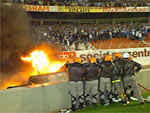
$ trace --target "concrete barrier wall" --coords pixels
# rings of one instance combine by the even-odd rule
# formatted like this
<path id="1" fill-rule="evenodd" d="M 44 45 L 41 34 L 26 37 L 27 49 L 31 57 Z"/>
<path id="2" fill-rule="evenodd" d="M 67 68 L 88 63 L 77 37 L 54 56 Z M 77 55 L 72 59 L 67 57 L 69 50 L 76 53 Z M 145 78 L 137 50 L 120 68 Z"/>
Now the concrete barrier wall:
<path id="1" fill-rule="evenodd" d="M 0 109 L 0 113 L 51 113 L 52 111 L 56 111 L 61 109 L 71 107 L 71 99 L 69 93 L 69 85 L 67 81 L 66 83 L 62 83 L 43 87 L 25 88 L 24 87 L 20 88 L 16 88 L 5 90 L 1 90 L 0 95 L 0 104 L 1 108 Z"/>

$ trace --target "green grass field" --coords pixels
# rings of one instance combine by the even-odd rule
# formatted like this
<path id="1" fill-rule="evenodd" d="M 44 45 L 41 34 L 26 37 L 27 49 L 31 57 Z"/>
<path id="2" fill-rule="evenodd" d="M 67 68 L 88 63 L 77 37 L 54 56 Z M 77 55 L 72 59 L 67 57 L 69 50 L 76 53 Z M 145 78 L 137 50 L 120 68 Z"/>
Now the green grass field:
<path id="1" fill-rule="evenodd" d="M 85 108 L 82 110 L 78 110 L 75 112 L 70 112 L 73 113 L 150 113 L 150 104 L 147 102 L 146 101 L 144 105 L 140 105 L 139 102 L 135 101 L 130 101 L 130 104 L 126 105 L 128 106 L 125 106 L 121 103 L 114 103 L 111 105 L 105 106 L 99 105 L 95 108 L 89 107 L 90 108 Z M 142 92 L 143 98 L 149 97 L 147 96 L 150 96 L 150 92 L 144 92 L 143 94 Z"/>

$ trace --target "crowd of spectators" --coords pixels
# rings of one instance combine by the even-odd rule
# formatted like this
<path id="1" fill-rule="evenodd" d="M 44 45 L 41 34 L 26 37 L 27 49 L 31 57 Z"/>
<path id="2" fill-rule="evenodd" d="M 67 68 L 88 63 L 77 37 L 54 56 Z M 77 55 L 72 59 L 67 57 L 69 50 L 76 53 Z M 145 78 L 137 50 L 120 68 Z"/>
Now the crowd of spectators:
<path id="1" fill-rule="evenodd" d="M 149 0 L 3 0 L 1 1 L 8 2 L 13 2 L 25 4 L 40 5 L 44 5 L 59 6 L 82 6 L 86 7 L 84 6 L 95 7 L 131 7 L 146 6 L 150 6 L 150 4 Z"/>
<path id="2" fill-rule="evenodd" d="M 62 47 L 68 46 L 67 47 L 67 49 L 70 50 L 70 46 L 73 44 L 75 44 L 75 50 L 79 50 L 78 49 L 79 44 L 84 44 L 87 50 L 88 48 L 88 43 L 92 42 L 93 40 L 96 44 L 97 40 L 105 41 L 106 40 L 112 40 L 112 38 L 126 38 L 132 40 L 136 40 L 143 41 L 147 35 L 149 31 L 150 33 L 150 24 L 148 23 L 134 23 L 132 24 L 58 24 L 40 25 L 33 25 L 32 28 L 33 34 L 35 35 L 36 39 L 39 43 L 47 41 L 46 42 L 58 43 L 62 45 Z"/>

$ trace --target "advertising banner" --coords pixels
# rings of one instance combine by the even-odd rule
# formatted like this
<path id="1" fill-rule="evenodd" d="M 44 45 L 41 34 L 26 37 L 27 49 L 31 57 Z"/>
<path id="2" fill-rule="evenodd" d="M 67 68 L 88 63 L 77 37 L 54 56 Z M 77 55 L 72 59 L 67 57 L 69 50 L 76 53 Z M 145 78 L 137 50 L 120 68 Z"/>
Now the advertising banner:
<path id="1" fill-rule="evenodd" d="M 47 6 L 33 5 L 22 5 L 22 6 L 26 11 L 39 12 L 57 12 L 57 7 L 55 6 Z"/>
<path id="2" fill-rule="evenodd" d="M 77 6 L 79 7 L 75 6 L 58 6 L 58 12 L 66 12 L 79 13 L 102 13 L 103 12 L 103 8 L 101 7 L 81 7 Z M 62 11 L 59 9 L 64 9 Z"/>
<path id="3" fill-rule="evenodd" d="M 25 4 L 21 6 L 27 11 L 38 12 L 66 12 L 70 13 L 68 12 L 75 13 L 104 13 L 102 12 L 110 13 L 125 12 L 150 12 L 150 7 L 104 7 L 106 8 L 100 7 L 89 7 L 73 6 L 47 6 L 49 5 L 45 6 L 35 5 L 29 5 Z"/>
<path id="4" fill-rule="evenodd" d="M 68 6 L 47 6 L 33 5 L 25 5 L 27 4 L 21 6 L 27 11 L 38 12 L 66 12 L 81 13 L 102 13 L 103 12 L 103 8 L 101 7 L 82 7 Z"/>
<path id="5" fill-rule="evenodd" d="M 105 7 L 104 10 L 104 12 L 114 13 L 115 12 L 149 12 L 148 7 Z"/>
<path id="6" fill-rule="evenodd" d="M 114 53 L 117 52 L 122 52 L 120 53 L 126 52 L 130 53 L 133 57 L 133 61 L 134 60 L 142 64 L 143 65 L 150 65 L 150 47 L 145 47 L 147 48 L 138 48 L 122 49 L 108 49 L 92 50 L 77 51 L 67 52 L 61 52 L 60 57 L 62 59 L 72 59 L 76 57 L 81 57 L 83 61 L 87 61 L 88 58 L 92 57 L 103 58 L 105 54 L 109 53 L 110 54 L 113 56 Z"/>

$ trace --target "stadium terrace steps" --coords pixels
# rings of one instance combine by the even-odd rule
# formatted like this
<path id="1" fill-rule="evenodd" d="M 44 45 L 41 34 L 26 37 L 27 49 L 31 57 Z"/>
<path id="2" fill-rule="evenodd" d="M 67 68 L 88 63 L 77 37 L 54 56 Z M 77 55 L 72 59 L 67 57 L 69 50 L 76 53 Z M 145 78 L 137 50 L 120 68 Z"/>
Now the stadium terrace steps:
<path id="1" fill-rule="evenodd" d="M 150 42 L 150 38 L 148 38 L 149 36 L 145 38 L 144 42 L 142 41 L 135 40 L 131 40 L 126 38 L 113 38 L 112 40 L 108 40 L 104 41 L 98 40 L 95 44 L 95 42 L 90 43 L 97 49 L 115 49 L 130 48 L 145 47 L 150 47 L 149 42 Z M 145 42 L 147 43 L 144 43 Z"/>

